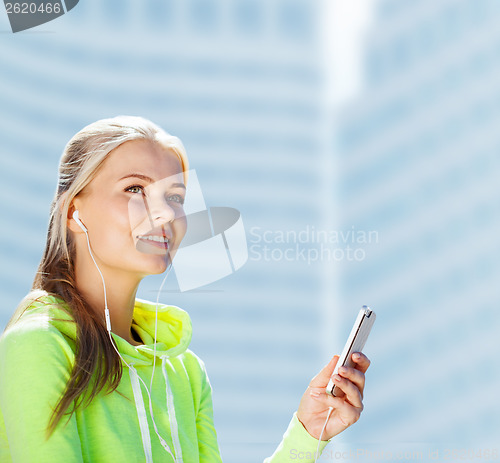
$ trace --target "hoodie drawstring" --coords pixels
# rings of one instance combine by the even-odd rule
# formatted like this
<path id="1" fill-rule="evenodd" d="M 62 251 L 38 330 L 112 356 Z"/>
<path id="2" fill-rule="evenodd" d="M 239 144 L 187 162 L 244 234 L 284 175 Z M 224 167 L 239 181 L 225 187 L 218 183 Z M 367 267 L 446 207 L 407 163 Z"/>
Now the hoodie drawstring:
<path id="1" fill-rule="evenodd" d="M 166 402 L 171 431 L 171 435 L 174 447 L 174 453 L 172 453 L 167 443 L 161 437 L 158 433 L 154 420 L 154 416 L 152 416 L 153 424 L 162 445 L 165 449 L 173 458 L 176 463 L 183 463 L 182 452 L 179 439 L 177 422 L 175 414 L 175 408 L 173 400 L 173 395 L 170 386 L 166 369 L 166 364 L 168 356 L 162 356 L 162 369 L 166 385 Z M 140 379 L 135 368 L 130 364 L 129 366 L 130 376 L 140 427 L 144 451 L 146 458 L 146 463 L 153 463 L 151 441 L 148 422 L 145 408 L 139 381 Z M 152 413 L 151 397 L 150 399 L 150 413 Z"/>
<path id="2" fill-rule="evenodd" d="M 166 364 L 168 361 L 168 356 L 161 356 L 162 360 L 162 369 L 165 381 L 166 387 L 166 402 L 167 408 L 170 424 L 171 435 L 174 447 L 174 451 L 176 456 L 175 463 L 183 463 L 182 450 L 180 445 L 177 422 L 175 412 L 175 408 L 173 399 L 173 395 L 171 390 L 166 369 Z"/>
<path id="3" fill-rule="evenodd" d="M 151 444 L 148 421 L 147 420 L 146 412 L 136 369 L 129 363 L 130 378 L 133 391 L 140 428 L 144 451 L 146 458 L 146 463 L 153 463 Z"/>

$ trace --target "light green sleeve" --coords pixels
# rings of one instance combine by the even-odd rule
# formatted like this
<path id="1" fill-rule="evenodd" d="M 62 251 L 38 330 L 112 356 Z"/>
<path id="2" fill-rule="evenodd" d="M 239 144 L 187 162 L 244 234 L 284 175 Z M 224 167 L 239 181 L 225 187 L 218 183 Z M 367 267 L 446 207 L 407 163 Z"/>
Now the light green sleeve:
<path id="1" fill-rule="evenodd" d="M 318 440 L 311 436 L 307 431 L 294 413 L 292 418 L 280 444 L 272 456 L 264 460 L 264 463 L 282 463 L 294 461 L 314 461 L 316 452 L 318 448 Z M 321 441 L 319 448 L 320 455 L 329 441 Z"/>
<path id="2" fill-rule="evenodd" d="M 75 416 L 67 422 L 67 417 L 63 417 L 50 438 L 45 440 L 45 430 L 53 409 L 61 396 L 69 377 L 74 357 L 73 351 L 64 336 L 39 315 L 28 317 L 9 328 L 0 339 L 0 421 L 5 425 L 0 428 L 2 444 L 2 454 L 0 460 L 4 462 L 26 463 L 30 462 L 45 463 L 63 463 L 83 462 L 81 447 Z"/>
<path id="3" fill-rule="evenodd" d="M 199 451 L 199 459 L 200 463 L 222 463 L 215 429 L 213 419 L 212 389 L 204 366 L 203 362 L 200 362 L 203 368 L 203 374 L 201 378 L 202 385 L 199 409 L 197 414 L 196 421 Z"/>

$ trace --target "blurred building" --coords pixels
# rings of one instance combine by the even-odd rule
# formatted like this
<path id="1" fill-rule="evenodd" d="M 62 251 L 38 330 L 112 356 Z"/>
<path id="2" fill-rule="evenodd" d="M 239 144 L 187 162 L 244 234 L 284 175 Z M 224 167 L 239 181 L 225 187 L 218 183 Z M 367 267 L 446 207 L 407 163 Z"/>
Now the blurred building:
<path id="1" fill-rule="evenodd" d="M 340 185 L 338 193 L 342 227 L 378 231 L 378 239 L 367 245 L 365 260 L 340 262 L 340 305 L 355 306 L 361 298 L 377 311 L 378 319 L 366 350 L 373 359 L 365 400 L 367 404 L 363 419 L 341 437 L 347 446 L 361 447 L 358 436 L 366 436 L 363 449 L 385 451 L 397 449 L 423 451 L 422 461 L 445 460 L 445 449 L 472 449 L 478 455 L 497 443 L 500 426 L 496 393 L 499 385 L 498 356 L 500 249 L 500 155 L 500 3 L 493 0 L 426 0 L 420 1 L 382 0 L 366 42 L 365 89 L 358 99 L 341 112 L 336 132 Z M 426 451 L 440 448 L 442 453 L 433 459 Z"/>
<path id="2" fill-rule="evenodd" d="M 214 390 L 215 417 L 224 461 L 256 462 L 273 453 L 311 377 L 328 359 L 321 356 L 321 340 L 316 336 L 321 327 L 322 287 L 319 264 L 306 262 L 299 254 L 284 258 L 285 249 L 296 246 L 296 241 L 279 242 L 277 231 L 297 232 L 320 224 L 325 187 L 322 95 L 324 84 L 321 73 L 319 24 L 321 3 L 308 0 L 150 0 L 146 2 L 85 0 L 64 16 L 30 32 L 2 36 L 0 85 L 1 167 L 4 177 L 4 199 L 2 203 L 1 282 L 3 301 L 1 323 L 2 327 L 21 298 L 28 292 L 44 246 L 50 202 L 56 186 L 58 160 L 66 142 L 77 130 L 97 119 L 124 113 L 146 116 L 183 140 L 209 206 L 231 206 L 241 211 L 249 241 L 250 259 L 243 269 L 225 280 L 189 293 L 177 293 L 175 279 L 170 278 L 160 300 L 186 308 L 193 318 L 194 332 L 192 348 L 205 360 Z M 153 300 L 162 278 L 145 279 L 138 296 Z"/>

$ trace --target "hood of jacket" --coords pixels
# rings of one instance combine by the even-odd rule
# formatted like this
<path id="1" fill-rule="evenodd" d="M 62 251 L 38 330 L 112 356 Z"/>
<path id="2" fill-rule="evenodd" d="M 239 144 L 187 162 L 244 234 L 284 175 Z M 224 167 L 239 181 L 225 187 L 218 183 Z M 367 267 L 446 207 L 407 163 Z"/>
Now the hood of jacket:
<path id="1" fill-rule="evenodd" d="M 187 312 L 175 306 L 156 303 L 136 298 L 133 315 L 132 327 L 141 338 L 143 344 L 136 346 L 132 345 L 122 338 L 112 332 L 112 336 L 124 360 L 137 366 L 142 365 L 149 365 L 153 363 L 153 357 L 168 358 L 177 356 L 186 351 L 191 340 L 192 332 L 191 320 Z M 37 291 L 29 294 L 21 304 L 25 303 L 18 320 L 27 321 L 26 317 L 30 318 L 33 322 L 52 325 L 72 340 L 76 340 L 76 327 L 68 304 L 60 298 L 49 294 L 45 291 Z M 155 322 L 157 318 L 156 337 L 155 336 Z"/>

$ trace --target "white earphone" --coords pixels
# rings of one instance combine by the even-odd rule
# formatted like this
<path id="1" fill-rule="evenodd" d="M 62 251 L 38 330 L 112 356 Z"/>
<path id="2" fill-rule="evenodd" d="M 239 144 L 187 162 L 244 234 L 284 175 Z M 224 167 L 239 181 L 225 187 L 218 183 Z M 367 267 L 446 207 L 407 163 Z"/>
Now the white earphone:
<path id="1" fill-rule="evenodd" d="M 87 232 L 87 228 L 85 226 L 81 221 L 79 217 L 79 211 L 77 210 L 76 209 L 73 213 L 72 217 L 84 232 Z"/>
<path id="2" fill-rule="evenodd" d="M 79 226 L 85 233 L 87 239 L 88 249 L 91 257 L 101 277 L 103 285 L 105 306 L 105 313 L 106 327 L 109 334 L 111 336 L 110 331 L 111 333 L 111 325 L 109 311 L 107 306 L 107 302 L 106 287 L 102 273 L 92 253 L 87 229 L 79 217 L 79 211 L 75 210 L 72 216 L 73 218 Z"/>

